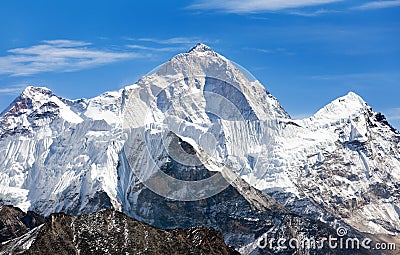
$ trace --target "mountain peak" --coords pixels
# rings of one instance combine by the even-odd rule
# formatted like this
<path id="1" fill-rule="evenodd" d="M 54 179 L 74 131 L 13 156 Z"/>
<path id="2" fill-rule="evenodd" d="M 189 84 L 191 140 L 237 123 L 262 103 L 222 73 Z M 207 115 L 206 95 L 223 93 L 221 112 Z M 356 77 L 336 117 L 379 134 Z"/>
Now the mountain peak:
<path id="1" fill-rule="evenodd" d="M 41 87 L 27 86 L 23 91 L 21 94 L 21 97 L 26 98 L 32 98 L 38 95 L 44 95 L 49 96 L 53 95 L 53 92 L 49 89 L 45 87 Z"/>
<path id="2" fill-rule="evenodd" d="M 7 116 L 11 118 L 18 118 L 20 119 L 11 121 L 16 125 L 21 125 L 25 127 L 28 123 L 23 118 L 28 117 L 33 113 L 36 117 L 35 122 L 43 117 L 56 118 L 54 117 L 59 116 L 65 120 L 72 123 L 79 123 L 83 121 L 66 103 L 63 99 L 54 94 L 51 90 L 45 87 L 41 87 L 27 86 L 22 92 L 10 105 L 7 109 L 0 114 L 1 117 Z M 19 117 L 23 115 L 26 117 Z M 5 127 L 6 124 L 2 123 Z M 35 125 L 40 125 L 36 123 Z"/>
<path id="3" fill-rule="evenodd" d="M 21 93 L 4 111 L 0 113 L 0 116 L 3 116 L 9 112 L 13 114 L 18 114 L 27 111 L 28 109 L 32 109 L 36 106 L 43 104 L 43 102 L 48 101 L 47 99 L 54 95 L 52 91 L 48 88 L 42 87 L 27 86 Z"/>
<path id="4" fill-rule="evenodd" d="M 362 97 L 355 93 L 351 91 L 346 94 L 346 95 L 341 97 L 336 100 L 338 100 L 342 102 L 348 101 L 346 102 L 351 102 L 365 106 L 366 104 L 366 103 L 362 98 Z"/>
<path id="5" fill-rule="evenodd" d="M 368 105 L 360 96 L 353 92 L 349 92 L 344 96 L 337 98 L 317 112 L 313 117 L 317 119 L 340 119 L 347 118 L 362 111 L 368 107 Z"/>
<path id="6" fill-rule="evenodd" d="M 242 68 L 234 64 L 228 59 L 213 50 L 209 46 L 199 43 L 186 53 L 176 55 L 167 62 L 151 72 L 151 75 L 143 77 L 139 83 L 139 86 L 147 86 L 150 84 L 157 84 L 164 91 L 162 95 L 164 105 L 168 105 L 166 102 L 179 98 L 177 93 L 183 89 L 190 91 L 194 91 L 200 89 L 204 91 L 220 95 L 228 101 L 232 103 L 246 115 L 245 119 L 252 119 L 289 118 L 288 114 L 284 110 L 276 99 L 268 93 L 264 87 L 249 73 Z M 185 83 L 185 87 L 181 87 L 180 79 L 186 79 Z M 174 93 L 167 92 L 166 87 L 173 88 Z M 210 96 L 207 92 L 205 95 Z M 210 100 L 207 101 L 211 104 Z"/>
<path id="7" fill-rule="evenodd" d="M 335 108 L 344 110 L 351 114 L 359 111 L 364 109 L 369 106 L 368 105 L 359 95 L 353 92 L 348 92 L 346 95 L 338 98 L 331 103 Z"/>
<path id="8" fill-rule="evenodd" d="M 200 53 L 205 52 L 214 52 L 211 47 L 208 46 L 202 43 L 197 43 L 196 46 L 192 47 L 188 52 L 189 53 L 196 52 Z"/>

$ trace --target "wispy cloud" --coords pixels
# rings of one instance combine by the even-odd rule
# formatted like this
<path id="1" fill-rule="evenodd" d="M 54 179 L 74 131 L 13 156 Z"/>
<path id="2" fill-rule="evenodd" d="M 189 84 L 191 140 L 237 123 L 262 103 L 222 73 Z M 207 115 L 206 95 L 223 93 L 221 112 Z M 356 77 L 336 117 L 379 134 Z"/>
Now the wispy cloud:
<path id="1" fill-rule="evenodd" d="M 269 49 L 259 48 L 243 48 L 246 50 L 250 50 L 259 52 L 263 53 L 268 54 L 274 53 L 274 51 Z"/>
<path id="2" fill-rule="evenodd" d="M 327 14 L 339 13 L 343 11 L 324 9 L 317 9 L 319 10 L 311 11 L 303 11 L 297 10 L 291 11 L 288 13 L 295 15 L 307 17 L 314 17 L 322 15 Z"/>
<path id="3" fill-rule="evenodd" d="M 167 52 L 172 52 L 180 50 L 183 50 L 187 48 L 185 47 L 158 47 L 160 48 L 155 47 L 151 47 L 135 44 L 130 44 L 126 47 L 137 50 L 150 51 Z"/>
<path id="4" fill-rule="evenodd" d="M 125 46 L 129 48 L 141 52 L 147 52 L 151 53 L 158 52 L 180 52 L 185 51 L 189 49 L 199 42 L 204 43 L 215 43 L 219 41 L 217 40 L 212 41 L 207 39 L 196 37 L 175 37 L 163 39 L 157 38 L 152 38 L 149 37 L 145 38 L 124 38 L 129 41 L 133 43 Z"/>
<path id="5" fill-rule="evenodd" d="M 82 41 L 62 40 L 46 40 L 40 44 L 23 48 L 17 48 L 8 50 L 8 55 L 4 56 L 0 56 L 0 75 L 25 76 L 45 72 L 67 72 L 80 70 L 94 67 L 128 59 L 144 57 L 143 53 L 120 51 L 119 52 L 107 50 L 102 50 L 91 47 L 91 43 Z"/>
<path id="6" fill-rule="evenodd" d="M 224 0 L 196 0 L 193 4 L 189 5 L 186 9 L 197 10 L 214 10 L 227 13 L 246 14 L 254 14 L 266 12 L 282 11 L 283 10 L 288 14 L 310 17 L 318 16 L 326 14 L 344 12 L 354 10 L 363 10 L 387 8 L 400 6 L 400 0 L 389 0 L 365 2 L 362 4 L 357 6 L 351 7 L 351 5 L 342 0 L 284 0 L 286 1 L 278 0 L 249 0 L 245 1 L 241 0 L 232 0 L 228 1 Z M 321 6 L 325 6 L 331 4 L 337 3 L 342 1 L 346 5 L 342 5 L 341 9 L 336 10 L 324 8 L 310 10 L 310 8 Z"/>
<path id="7" fill-rule="evenodd" d="M 208 41 L 204 41 L 202 38 L 196 37 L 175 37 L 166 39 L 150 38 L 144 38 L 132 39 L 135 40 L 145 42 L 150 42 L 160 44 L 194 44 L 200 42 L 206 42 Z"/>
<path id="8" fill-rule="evenodd" d="M 284 48 L 267 49 L 261 48 L 247 48 L 247 47 L 243 49 L 247 50 L 256 51 L 261 53 L 270 54 L 278 54 L 291 55 L 295 55 L 295 53 L 288 50 Z"/>
<path id="9" fill-rule="evenodd" d="M 384 112 L 386 112 L 386 114 L 385 114 L 389 121 L 390 120 L 400 120 L 400 108 L 394 108 L 390 109 Z"/>
<path id="10" fill-rule="evenodd" d="M 136 42 L 136 44 L 151 44 L 152 48 L 159 47 L 165 47 L 166 44 L 170 47 L 179 47 L 180 50 L 183 47 L 192 46 L 196 44 L 197 43 L 217 43 L 220 41 L 218 40 L 210 40 L 205 38 L 197 37 L 176 37 L 168 38 L 164 39 L 147 37 L 145 38 L 131 38 L 129 37 L 124 39 Z"/>
<path id="11" fill-rule="evenodd" d="M 223 0 L 199 0 L 193 4 L 188 7 L 190 9 L 217 10 L 230 13 L 253 13 L 269 11 L 276 11 L 286 9 L 298 8 L 311 6 L 315 6 L 333 3 L 342 1 L 340 0 L 284 0 L 286 1 L 278 0 L 234 0 L 229 1 Z"/>
<path id="12" fill-rule="evenodd" d="M 50 45 L 54 45 L 60 47 L 74 47 L 85 46 L 92 45 L 92 43 L 82 41 L 66 40 L 43 40 L 42 42 Z"/>
<path id="13" fill-rule="evenodd" d="M 27 85 L 13 85 L 5 87 L 0 87 L 0 95 L 17 95 L 21 93 L 26 86 Z"/>
<path id="14" fill-rule="evenodd" d="M 400 6 L 400 0 L 393 0 L 389 1 L 376 1 L 368 2 L 359 6 L 353 7 L 352 9 L 364 10 L 373 9 L 378 9 L 395 7 Z"/>

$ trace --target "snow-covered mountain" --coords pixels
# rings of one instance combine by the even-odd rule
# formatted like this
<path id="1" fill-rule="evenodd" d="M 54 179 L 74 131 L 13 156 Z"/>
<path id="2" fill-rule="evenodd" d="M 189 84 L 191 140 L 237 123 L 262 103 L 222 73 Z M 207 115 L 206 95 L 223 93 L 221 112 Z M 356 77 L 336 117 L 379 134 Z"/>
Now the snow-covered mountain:
<path id="1" fill-rule="evenodd" d="M 93 99 L 68 100 L 59 97 L 46 88 L 28 87 L 0 116 L 0 201 L 46 215 L 56 212 L 64 212 L 76 215 L 94 212 L 104 208 L 115 208 L 135 218 L 160 227 L 189 227 L 195 224 L 214 226 L 223 232 L 226 242 L 239 248 L 251 245 L 260 234 L 247 229 L 261 227 L 266 231 L 266 214 L 278 228 L 286 224 L 276 223 L 276 213 L 285 215 L 291 211 L 301 216 L 324 222 L 336 227 L 338 223 L 345 224 L 356 233 L 365 232 L 378 236 L 389 235 L 399 240 L 400 226 L 400 133 L 390 126 L 383 115 L 374 111 L 358 96 L 352 92 L 330 103 L 311 117 L 303 120 L 293 120 L 270 93 L 256 80 L 243 73 L 240 68 L 205 45 L 199 44 L 186 53 L 180 54 L 134 84 L 118 91 L 105 93 Z M 228 225 L 241 223 L 242 230 L 238 232 Z M 281 207 L 271 197 L 286 207 Z"/>

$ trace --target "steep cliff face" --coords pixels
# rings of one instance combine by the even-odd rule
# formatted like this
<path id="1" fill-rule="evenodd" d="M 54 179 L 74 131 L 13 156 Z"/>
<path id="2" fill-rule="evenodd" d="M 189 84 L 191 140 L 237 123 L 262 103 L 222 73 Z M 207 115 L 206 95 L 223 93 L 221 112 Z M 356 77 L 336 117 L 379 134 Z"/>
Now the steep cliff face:
<path id="1" fill-rule="evenodd" d="M 242 72 L 239 67 L 203 44 L 199 44 L 188 52 L 176 56 L 149 75 L 143 77 L 138 82 L 119 91 L 109 92 L 92 99 L 68 100 L 57 96 L 48 89 L 29 87 L 0 116 L 0 201 L 47 215 L 60 212 L 76 215 L 91 213 L 107 208 L 113 208 L 135 218 L 163 228 L 188 227 L 199 225 L 212 226 L 222 232 L 228 244 L 241 248 L 251 246 L 263 233 L 273 229 L 288 229 L 283 235 L 296 236 L 301 227 L 311 236 L 313 227 L 328 232 L 344 223 L 354 234 L 365 232 L 376 236 L 391 235 L 397 238 L 400 231 L 399 207 L 400 159 L 400 135 L 386 120 L 382 114 L 374 112 L 360 97 L 352 93 L 334 101 L 309 118 L 302 120 L 292 120 L 279 103 L 257 80 Z M 289 226 L 292 219 L 300 223 Z M 318 227 L 319 221 L 328 224 Z"/>

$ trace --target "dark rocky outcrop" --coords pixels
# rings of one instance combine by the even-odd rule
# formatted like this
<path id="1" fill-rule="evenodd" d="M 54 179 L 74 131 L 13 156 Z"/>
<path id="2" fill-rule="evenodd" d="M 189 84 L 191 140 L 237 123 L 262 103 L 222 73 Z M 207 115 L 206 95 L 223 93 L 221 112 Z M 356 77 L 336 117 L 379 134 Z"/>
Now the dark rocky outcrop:
<path id="1" fill-rule="evenodd" d="M 161 230 L 135 220 L 119 212 L 107 209 L 93 214 L 80 216 L 70 216 L 62 213 L 50 215 L 47 222 L 27 234 L 9 242 L 0 247 L 0 253 L 12 254 L 16 253 L 23 254 L 58 254 L 62 255 L 81 254 L 189 254 L 240 254 L 231 247 L 226 246 L 221 233 L 211 228 L 201 227 L 197 227 L 185 229 Z"/>
<path id="2" fill-rule="evenodd" d="M 0 243 L 10 240 L 17 237 L 21 236 L 29 231 L 45 222 L 45 218 L 33 212 L 29 211 L 26 213 L 18 208 L 11 206 L 4 205 L 0 205 Z"/>

